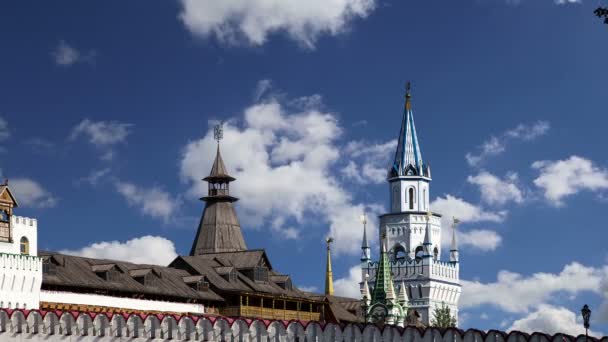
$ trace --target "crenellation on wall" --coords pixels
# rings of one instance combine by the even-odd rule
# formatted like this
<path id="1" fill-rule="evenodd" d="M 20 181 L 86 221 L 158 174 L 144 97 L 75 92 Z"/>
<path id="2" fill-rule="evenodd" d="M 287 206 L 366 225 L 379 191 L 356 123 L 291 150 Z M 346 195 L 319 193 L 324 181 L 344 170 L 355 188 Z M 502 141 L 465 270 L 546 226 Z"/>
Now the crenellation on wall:
<path id="1" fill-rule="evenodd" d="M 399 341 L 424 342 L 443 341 L 466 342 L 581 342 L 585 340 L 584 334 L 577 337 L 563 334 L 549 335 L 537 332 L 530 334 L 516 331 L 510 332 L 491 330 L 485 332 L 473 329 L 464 331 L 456 328 L 449 329 L 386 326 L 381 327 L 371 324 L 323 324 L 312 321 L 268 321 L 221 317 L 189 315 L 138 315 L 32 310 L 12 310 L 0 309 L 0 341 L 60 342 L 77 341 L 85 342 L 154 341 L 275 341 L 283 342 L 300 341 L 346 342 Z M 608 337 L 601 338 L 589 337 L 590 342 L 608 342 Z"/>
<path id="2" fill-rule="evenodd" d="M 37 219 L 35 218 L 26 217 L 14 215 L 12 215 L 11 218 L 11 223 L 14 225 L 21 225 L 25 227 L 29 227 L 32 229 L 37 229 Z"/>

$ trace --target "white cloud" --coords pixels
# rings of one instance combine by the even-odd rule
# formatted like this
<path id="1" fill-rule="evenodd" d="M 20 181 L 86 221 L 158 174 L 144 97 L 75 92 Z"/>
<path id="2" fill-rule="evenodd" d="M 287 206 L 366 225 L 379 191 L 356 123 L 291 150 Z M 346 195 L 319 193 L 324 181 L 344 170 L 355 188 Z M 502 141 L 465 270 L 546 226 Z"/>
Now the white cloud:
<path id="1" fill-rule="evenodd" d="M 507 215 L 507 211 L 487 211 L 480 207 L 470 203 L 462 199 L 448 194 L 443 197 L 438 197 L 430 203 L 431 210 L 442 215 L 442 225 L 447 233 L 446 228 L 451 227 L 453 218 L 457 218 L 462 223 L 494 222 L 498 223 L 503 221 Z M 490 251 L 494 250 L 501 244 L 502 240 L 501 236 L 497 232 L 486 229 L 475 229 L 464 231 L 459 226 L 458 235 L 458 240 L 459 248 L 470 247 L 483 251 Z M 449 246 L 452 234 L 442 234 L 442 245 Z"/>
<path id="2" fill-rule="evenodd" d="M 506 137 L 527 141 L 532 140 L 547 133 L 550 128 L 550 124 L 545 121 L 539 121 L 531 125 L 520 124 L 513 129 L 506 131 L 504 135 Z"/>
<path id="3" fill-rule="evenodd" d="M 581 4 L 582 2 L 582 0 L 554 0 L 557 5 L 575 4 Z"/>
<path id="4" fill-rule="evenodd" d="M 10 132 L 9 128 L 8 123 L 3 117 L 0 117 L 0 141 L 4 141 L 8 139 L 10 136 Z"/>
<path id="5" fill-rule="evenodd" d="M 134 184 L 127 182 L 118 181 L 115 185 L 117 190 L 126 200 L 129 205 L 139 207 L 142 214 L 155 218 L 159 218 L 166 222 L 172 217 L 179 207 L 180 201 L 170 194 L 155 186 L 144 188 L 139 187 Z"/>
<path id="6" fill-rule="evenodd" d="M 57 203 L 57 199 L 50 192 L 43 188 L 40 184 L 33 180 L 25 178 L 19 178 L 15 179 L 11 179 L 9 185 L 15 196 L 18 203 L 23 206 L 39 208 L 45 208 L 54 207 Z"/>
<path id="7" fill-rule="evenodd" d="M 109 168 L 103 168 L 101 169 L 97 170 L 92 170 L 89 174 L 88 176 L 80 178 L 76 183 L 78 184 L 84 182 L 85 182 L 93 186 L 95 186 L 102 180 L 108 178 L 111 171 L 111 169 Z"/>
<path id="8" fill-rule="evenodd" d="M 381 184 L 386 181 L 388 166 L 392 152 L 396 150 L 397 141 L 395 139 L 382 143 L 372 143 L 365 141 L 353 141 L 348 143 L 342 151 L 349 163 L 341 169 L 341 173 L 348 179 L 356 182 L 360 184 Z"/>
<path id="9" fill-rule="evenodd" d="M 334 114 L 317 108 L 290 108 L 288 98 L 271 96 L 269 100 L 256 103 L 245 109 L 242 121 L 235 119 L 227 121 L 224 126 L 224 138 L 221 142 L 222 155 L 230 173 L 238 179 L 231 186 L 231 193 L 243 199 L 237 203 L 241 219 L 245 226 L 254 227 L 268 226 L 266 222 L 272 222 L 269 229 L 292 238 L 298 237 L 298 231 L 295 227 L 304 223 L 310 225 L 329 224 L 329 234 L 335 239 L 334 250 L 336 254 L 356 254 L 361 241 L 361 233 L 353 234 L 353 227 L 360 227 L 359 216 L 367 208 L 371 221 L 375 221 L 375 215 L 383 211 L 378 204 L 363 205 L 355 203 L 347 186 L 340 182 L 334 169 L 341 157 L 337 141 L 343 131 Z M 198 196 L 207 193 L 207 185 L 201 180 L 211 168 L 217 145 L 210 130 L 203 138 L 191 142 L 184 147 L 180 167 L 181 178 L 190 185 L 189 195 Z M 370 226 L 374 226 L 375 222 L 370 222 Z"/>
<path id="10" fill-rule="evenodd" d="M 115 154 L 113 147 L 118 144 L 125 143 L 127 138 L 131 132 L 131 124 L 114 121 L 93 121 L 89 119 L 84 119 L 72 129 L 69 140 L 73 141 L 82 136 L 90 143 L 97 148 L 101 150 L 100 159 L 106 161 L 110 161 L 114 158 Z"/>
<path id="11" fill-rule="evenodd" d="M 530 313 L 521 319 L 515 320 L 511 326 L 507 331 L 515 330 L 530 333 L 538 331 L 553 335 L 557 333 L 563 333 L 575 336 L 585 334 L 585 329 L 577 314 L 564 307 L 545 304 L 541 304 L 535 311 Z M 602 337 L 601 333 L 589 331 L 590 336 Z"/>
<path id="12" fill-rule="evenodd" d="M 299 286 L 298 289 L 305 292 L 316 293 L 318 293 L 319 290 L 318 287 L 314 286 Z"/>
<path id="13" fill-rule="evenodd" d="M 487 211 L 480 207 L 470 203 L 460 198 L 448 194 L 443 197 L 438 197 L 430 203 L 431 210 L 442 215 L 445 226 L 450 226 L 453 217 L 457 218 L 462 222 L 502 222 L 507 215 L 507 211 Z"/>
<path id="14" fill-rule="evenodd" d="M 96 52 L 94 50 L 90 50 L 84 54 L 74 47 L 69 45 L 63 40 L 61 40 L 52 52 L 51 54 L 56 64 L 62 66 L 69 66 L 81 62 L 86 62 L 90 63 L 94 62 L 96 56 Z"/>
<path id="15" fill-rule="evenodd" d="M 511 173 L 506 176 L 504 180 L 486 171 L 480 171 L 477 175 L 468 177 L 467 181 L 478 186 L 480 191 L 482 200 L 486 203 L 493 205 L 503 205 L 511 201 L 518 203 L 523 203 L 523 194 L 520 187 L 517 183 L 518 177 L 516 173 Z"/>
<path id="16" fill-rule="evenodd" d="M 512 313 L 526 313 L 553 298 L 559 293 L 577 294 L 582 291 L 598 292 L 600 284 L 607 274 L 604 270 L 585 266 L 574 262 L 565 266 L 563 270 L 558 274 L 545 273 L 541 272 L 527 276 L 504 270 L 499 271 L 496 282 L 484 283 L 477 281 L 461 280 L 463 290 L 460 302 L 460 308 L 474 307 L 486 304 L 497 307 L 504 311 Z"/>
<path id="17" fill-rule="evenodd" d="M 539 176 L 534 180 L 534 184 L 544 192 L 545 199 L 558 206 L 563 205 L 563 198 L 577 193 L 583 190 L 588 190 L 593 191 L 604 190 L 608 188 L 608 170 L 593 165 L 592 161 L 578 156 L 572 156 L 567 159 L 554 161 L 537 161 L 532 164 L 532 168 L 539 170 Z"/>
<path id="18" fill-rule="evenodd" d="M 493 136 L 488 140 L 482 143 L 478 148 L 478 153 L 468 152 L 465 157 L 470 166 L 478 166 L 484 162 L 489 157 L 504 153 L 509 142 L 513 140 L 528 141 L 532 140 L 540 136 L 544 135 L 549 131 L 550 127 L 549 123 L 545 121 L 539 121 L 531 125 L 520 124 L 515 128 L 508 130 L 497 136 Z"/>
<path id="19" fill-rule="evenodd" d="M 321 35 L 328 34 L 333 36 L 346 31 L 352 21 L 357 18 L 365 18 L 373 11 L 376 5 L 376 0 L 335 0 L 330 2 L 321 0 L 298 1 L 292 0 L 251 0 L 247 1 L 235 0 L 212 1 L 182 0 L 182 10 L 178 17 L 190 32 L 201 37 L 216 37 L 221 43 L 235 44 L 243 42 L 256 46 L 263 45 L 267 40 L 269 35 L 280 32 L 285 33 L 291 38 L 307 48 L 314 48 L 315 43 Z"/>
<path id="20" fill-rule="evenodd" d="M 465 249 L 470 246 L 478 249 L 482 251 L 492 251 L 499 247 L 502 242 L 502 238 L 496 231 L 483 229 L 474 229 L 466 231 L 458 231 L 457 241 L 460 249 Z M 447 245 L 448 241 L 451 241 L 451 234 L 443 234 L 447 237 L 442 236 L 443 244 Z"/>
<path id="21" fill-rule="evenodd" d="M 88 246 L 78 250 L 63 250 L 59 252 L 61 253 L 93 258 L 119 260 L 142 264 L 153 264 L 166 266 L 177 257 L 175 246 L 173 242 L 163 237 L 147 235 L 129 240 L 125 242 L 115 241 L 106 241 L 94 243 Z"/>
<path id="22" fill-rule="evenodd" d="M 73 128 L 70 137 L 70 141 L 84 135 L 90 143 L 98 147 L 102 147 L 111 146 L 120 143 L 124 143 L 127 137 L 130 133 L 131 124 L 123 123 L 115 121 L 94 121 L 87 119 L 85 119 Z"/>
<path id="23" fill-rule="evenodd" d="M 343 278 L 340 278 L 334 281 L 334 285 L 335 295 L 342 296 L 352 298 L 360 298 L 361 294 L 359 284 L 362 281 L 361 276 L 362 274 L 361 267 L 357 265 L 350 268 L 347 276 Z"/>
<path id="24" fill-rule="evenodd" d="M 260 101 L 263 97 L 272 87 L 272 81 L 269 79 L 264 79 L 257 82 L 256 89 L 254 95 L 254 100 L 256 101 Z"/>

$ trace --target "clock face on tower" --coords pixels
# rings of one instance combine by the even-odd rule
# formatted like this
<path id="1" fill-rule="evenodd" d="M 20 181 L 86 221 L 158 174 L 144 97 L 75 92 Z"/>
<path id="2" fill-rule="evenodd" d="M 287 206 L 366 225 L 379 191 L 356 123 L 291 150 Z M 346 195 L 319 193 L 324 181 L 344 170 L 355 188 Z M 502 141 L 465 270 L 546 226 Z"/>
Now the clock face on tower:
<path id="1" fill-rule="evenodd" d="M 384 322 L 387 315 L 387 311 L 385 307 L 378 305 L 372 309 L 371 314 L 370 312 L 372 323 L 382 323 Z"/>

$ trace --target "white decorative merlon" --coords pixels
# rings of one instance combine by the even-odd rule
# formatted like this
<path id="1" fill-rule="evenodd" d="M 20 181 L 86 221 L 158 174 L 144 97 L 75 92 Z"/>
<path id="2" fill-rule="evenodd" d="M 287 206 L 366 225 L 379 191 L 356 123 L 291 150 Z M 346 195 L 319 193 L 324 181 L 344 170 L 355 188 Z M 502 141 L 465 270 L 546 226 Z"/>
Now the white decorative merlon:
<path id="1" fill-rule="evenodd" d="M 19 216 L 13 215 L 11 218 L 12 224 L 19 224 L 28 227 L 32 227 L 33 229 L 37 229 L 37 219 L 33 218 Z"/>
<path id="2" fill-rule="evenodd" d="M 453 328 L 443 329 L 431 328 L 421 329 L 413 327 L 399 328 L 392 326 L 385 326 L 381 328 L 371 324 L 321 324 L 317 322 L 247 320 L 218 317 L 156 315 L 132 315 L 51 311 L 0 310 L 0 341 L 64 342 L 75 341 L 83 342 L 154 341 L 258 341 L 293 342 L 297 341 L 342 342 L 382 342 L 386 341 L 429 342 L 441 341 L 478 342 L 585 342 L 585 335 L 575 337 L 564 334 L 549 335 L 541 333 L 528 334 L 516 331 L 508 333 L 495 330 L 484 332 L 472 329 L 465 331 Z M 604 337 L 600 340 L 589 336 L 589 342 L 608 342 L 608 337 Z"/>

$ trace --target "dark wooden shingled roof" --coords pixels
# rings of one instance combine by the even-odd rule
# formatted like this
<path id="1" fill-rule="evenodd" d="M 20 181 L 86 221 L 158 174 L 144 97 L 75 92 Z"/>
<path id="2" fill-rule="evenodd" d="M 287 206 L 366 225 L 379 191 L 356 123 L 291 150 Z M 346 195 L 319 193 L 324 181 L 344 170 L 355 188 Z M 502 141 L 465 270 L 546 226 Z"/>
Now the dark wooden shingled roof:
<path id="1" fill-rule="evenodd" d="M 328 303 L 331 311 L 330 315 L 334 317 L 331 318 L 339 323 L 345 323 L 349 322 L 356 323 L 363 323 L 363 318 L 359 316 L 361 307 L 360 308 L 361 303 L 359 299 L 320 294 L 308 293 L 309 296 L 317 300 L 322 300 Z M 353 313 L 354 310 L 357 314 Z"/>
<path id="2" fill-rule="evenodd" d="M 278 283 L 283 282 L 289 277 L 286 275 L 282 275 L 273 270 L 264 250 L 246 250 L 248 251 L 236 252 L 211 253 L 193 256 L 181 256 L 171 263 L 170 267 L 182 268 L 190 270 L 190 272 L 206 276 L 211 284 L 219 291 L 252 293 L 256 293 L 312 300 L 305 292 L 301 291 L 294 287 L 291 289 L 284 289 Z M 248 276 L 245 273 L 255 267 L 264 265 L 269 268 L 269 281 L 262 282 L 253 280 Z M 230 281 L 218 274 L 218 271 L 222 273 L 229 267 L 233 267 L 237 275 L 236 279 Z"/>
<path id="3" fill-rule="evenodd" d="M 52 272 L 43 273 L 43 286 L 70 288 L 78 288 L 85 291 L 105 290 L 128 294 L 138 294 L 158 296 L 164 296 L 169 298 L 196 299 L 208 301 L 223 301 L 222 297 L 210 289 L 205 291 L 197 291 L 190 287 L 186 282 L 191 275 L 187 271 L 179 269 L 154 265 L 145 265 L 113 260 L 86 258 L 50 252 L 40 252 L 39 255 L 54 264 Z M 151 273 L 154 278 L 152 283 L 144 285 L 137 281 L 136 277 L 146 276 Z M 115 270 L 111 279 L 105 280 L 96 273 L 109 271 Z"/>
<path id="4" fill-rule="evenodd" d="M 229 175 L 220 152 L 219 143 L 217 147 L 216 157 L 213 164 L 210 174 L 202 180 L 210 181 L 221 180 L 235 181 L 235 178 Z"/>
<path id="5" fill-rule="evenodd" d="M 247 249 L 241 230 L 240 224 L 234 208 L 230 201 L 218 201 L 207 199 L 207 203 L 204 210 L 190 254 L 195 255 L 207 253 L 230 251 L 243 251 Z"/>

